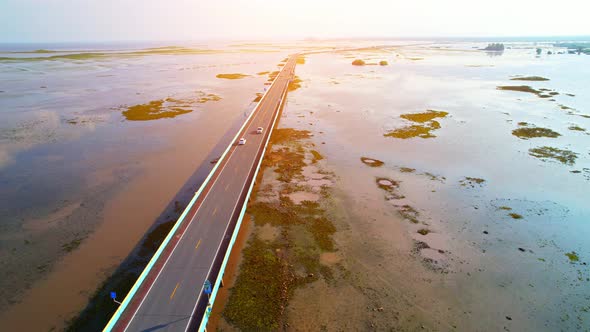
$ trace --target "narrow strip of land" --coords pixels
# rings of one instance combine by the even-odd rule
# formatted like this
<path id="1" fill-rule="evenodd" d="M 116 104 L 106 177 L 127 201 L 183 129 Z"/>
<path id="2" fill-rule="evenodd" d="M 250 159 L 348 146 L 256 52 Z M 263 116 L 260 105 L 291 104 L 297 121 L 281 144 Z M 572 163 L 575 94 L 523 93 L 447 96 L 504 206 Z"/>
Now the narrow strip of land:
<path id="1" fill-rule="evenodd" d="M 207 296 L 204 292 L 203 286 L 206 280 L 214 281 L 219 273 L 219 266 L 227 248 L 227 241 L 234 231 L 234 227 L 245 200 L 264 146 L 271 134 L 269 129 L 276 116 L 281 101 L 293 76 L 296 56 L 291 56 L 249 119 L 239 136 L 246 139 L 246 145 L 234 144 L 223 159 L 219 161 L 219 166 L 191 208 L 182 224 L 175 232 L 172 238 L 112 329 L 116 331 L 184 331 L 195 328 L 200 323 L 207 306 Z M 258 127 L 265 128 L 262 134 L 255 133 Z"/>

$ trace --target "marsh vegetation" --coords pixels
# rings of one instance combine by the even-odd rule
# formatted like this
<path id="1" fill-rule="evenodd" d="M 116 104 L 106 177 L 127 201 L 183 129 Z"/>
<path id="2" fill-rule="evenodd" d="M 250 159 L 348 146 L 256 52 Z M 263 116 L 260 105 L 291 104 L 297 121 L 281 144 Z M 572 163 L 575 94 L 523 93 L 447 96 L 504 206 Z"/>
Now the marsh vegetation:
<path id="1" fill-rule="evenodd" d="M 180 115 L 192 112 L 192 109 L 188 109 L 181 107 L 164 107 L 165 100 L 155 100 L 145 104 L 141 104 L 130 106 L 124 111 L 122 113 L 125 118 L 130 121 L 144 121 L 160 119 L 165 118 L 173 118 Z"/>
<path id="2" fill-rule="evenodd" d="M 251 76 L 249 75 L 238 73 L 229 73 L 227 74 L 217 74 L 216 77 L 222 79 L 233 79 L 231 80 L 237 79 L 241 79 Z"/>
<path id="3" fill-rule="evenodd" d="M 552 130 L 547 128 L 535 127 L 522 127 L 513 130 L 511 134 L 521 139 L 525 139 L 543 137 L 556 138 L 562 135 Z"/>
<path id="4" fill-rule="evenodd" d="M 441 128 L 440 123 L 433 119 L 439 118 L 443 118 L 447 116 L 448 112 L 432 110 L 427 110 L 426 112 L 418 113 L 409 113 L 400 115 L 400 118 L 415 122 L 420 124 L 403 127 L 390 131 L 383 136 L 404 139 L 417 137 L 424 138 L 431 138 L 436 137 L 431 131 Z"/>
<path id="5" fill-rule="evenodd" d="M 511 78 L 511 80 L 520 81 L 549 81 L 549 79 L 543 77 L 537 76 L 524 76 L 522 77 L 517 77 Z"/>
<path id="6" fill-rule="evenodd" d="M 546 146 L 542 146 L 544 147 L 533 148 L 529 150 L 529 154 L 534 157 L 539 158 L 543 160 L 556 160 L 566 165 L 574 165 L 577 158 L 578 154 L 572 151 L 566 149 L 562 149 Z"/>
<path id="7" fill-rule="evenodd" d="M 252 216 L 256 229 L 244 249 L 239 273 L 223 312 L 223 316 L 229 323 L 242 330 L 278 330 L 284 323 L 286 309 L 295 289 L 320 279 L 331 280 L 334 272 L 320 262 L 321 254 L 335 250 L 332 235 L 336 232 L 336 228 L 319 203 L 307 200 L 295 204 L 290 198 L 293 193 L 304 189 L 305 183 L 303 168 L 314 164 L 323 158 L 319 152 L 308 148 L 309 144 L 301 142 L 308 137 L 311 133 L 290 128 L 279 128 L 272 134 L 270 147 L 266 154 L 263 164 L 263 170 L 272 170 L 279 182 L 274 183 L 260 183 L 256 190 L 256 200 L 248 206 L 247 213 Z M 279 196 L 273 200 L 260 199 L 267 194 L 267 189 L 271 192 L 277 191 Z M 274 236 L 262 236 L 262 227 L 272 227 Z M 307 153 L 311 155 L 311 160 L 306 158 Z"/>

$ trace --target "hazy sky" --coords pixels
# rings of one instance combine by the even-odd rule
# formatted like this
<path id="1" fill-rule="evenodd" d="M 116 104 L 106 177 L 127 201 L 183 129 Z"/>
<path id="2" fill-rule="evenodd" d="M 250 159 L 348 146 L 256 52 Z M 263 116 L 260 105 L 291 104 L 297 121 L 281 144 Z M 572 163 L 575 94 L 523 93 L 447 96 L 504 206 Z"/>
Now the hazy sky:
<path id="1" fill-rule="evenodd" d="M 215 0 L 211 1 L 193 0 L 0 0 L 0 42 L 155 40 L 246 39 L 300 37 L 431 36 L 524 36 L 547 35 L 590 35 L 590 24 L 588 20 L 590 0 L 501 0 L 489 1 L 467 0 L 337 0 Z"/>

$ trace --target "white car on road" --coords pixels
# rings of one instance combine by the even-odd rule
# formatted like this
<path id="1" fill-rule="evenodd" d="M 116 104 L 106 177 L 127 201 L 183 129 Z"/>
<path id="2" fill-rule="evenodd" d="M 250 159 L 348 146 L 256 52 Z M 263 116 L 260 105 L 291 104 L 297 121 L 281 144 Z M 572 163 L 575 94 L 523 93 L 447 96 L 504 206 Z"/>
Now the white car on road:
<path id="1" fill-rule="evenodd" d="M 238 143 L 238 145 L 244 145 L 246 144 L 246 140 L 245 138 L 241 138 Z"/>
<path id="2" fill-rule="evenodd" d="M 257 134 L 262 134 L 263 132 L 263 127 L 258 127 L 256 131 Z"/>

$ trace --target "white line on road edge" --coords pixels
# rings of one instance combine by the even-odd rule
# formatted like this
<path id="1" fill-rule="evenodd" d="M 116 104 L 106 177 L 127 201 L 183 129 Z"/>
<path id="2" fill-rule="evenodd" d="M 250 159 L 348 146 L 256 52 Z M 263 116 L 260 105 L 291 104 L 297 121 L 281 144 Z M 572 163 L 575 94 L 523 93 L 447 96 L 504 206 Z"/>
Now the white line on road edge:
<path id="1" fill-rule="evenodd" d="M 276 81 L 277 81 L 276 77 L 270 86 L 264 93 L 260 101 L 249 115 L 218 161 L 193 197 L 190 202 L 164 240 L 137 280 L 103 330 L 103 332 L 108 332 L 112 331 L 122 314 L 129 304 L 131 300 L 159 258 L 165 247 L 167 246 L 174 234 L 183 222 L 185 217 L 192 208 L 197 199 L 208 183 L 213 175 L 228 153 L 242 132 L 246 125 L 251 119 L 254 114 L 257 113 L 259 107 Z"/>

